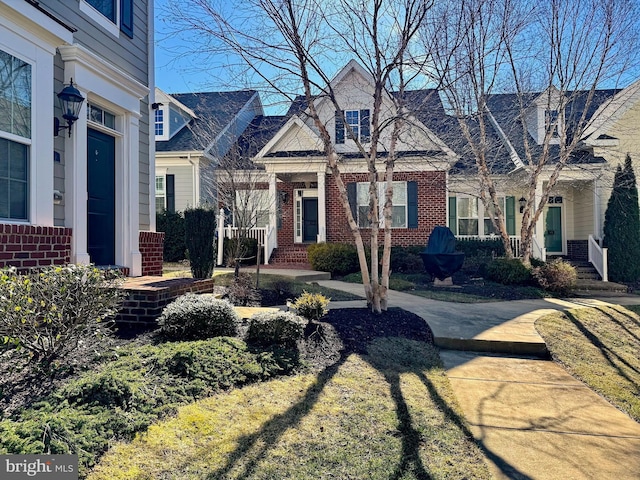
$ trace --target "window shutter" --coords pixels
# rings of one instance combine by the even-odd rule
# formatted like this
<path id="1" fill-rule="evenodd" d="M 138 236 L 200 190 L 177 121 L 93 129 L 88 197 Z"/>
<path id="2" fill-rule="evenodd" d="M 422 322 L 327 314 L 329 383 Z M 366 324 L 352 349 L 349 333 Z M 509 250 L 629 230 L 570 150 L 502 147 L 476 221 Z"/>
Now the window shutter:
<path id="1" fill-rule="evenodd" d="M 134 0 L 120 0 L 120 30 L 126 35 L 131 38 L 133 38 L 134 7 L 133 6 Z"/>
<path id="2" fill-rule="evenodd" d="M 346 189 L 347 187 L 347 195 L 351 210 L 354 219 L 358 224 L 357 211 L 357 183 L 353 182 L 347 184 Z"/>
<path id="3" fill-rule="evenodd" d="M 515 197 L 511 196 L 505 197 L 505 218 L 507 233 L 510 235 L 515 235 Z"/>
<path id="4" fill-rule="evenodd" d="M 344 120 L 343 119 L 344 111 L 335 111 L 335 140 L 336 144 L 344 144 L 345 142 Z"/>
<path id="5" fill-rule="evenodd" d="M 167 210 L 171 213 L 175 213 L 175 175 L 169 173 L 166 177 L 166 194 Z"/>
<path id="6" fill-rule="evenodd" d="M 366 109 L 360 111 L 360 141 L 365 143 L 370 141 L 370 110 Z"/>
<path id="7" fill-rule="evenodd" d="M 408 228 L 413 229 L 418 229 L 418 189 L 417 182 L 413 181 L 409 181 L 407 184 L 407 194 L 408 224 Z"/>
<path id="8" fill-rule="evenodd" d="M 449 228 L 455 236 L 457 233 L 457 197 L 449 197 Z"/>

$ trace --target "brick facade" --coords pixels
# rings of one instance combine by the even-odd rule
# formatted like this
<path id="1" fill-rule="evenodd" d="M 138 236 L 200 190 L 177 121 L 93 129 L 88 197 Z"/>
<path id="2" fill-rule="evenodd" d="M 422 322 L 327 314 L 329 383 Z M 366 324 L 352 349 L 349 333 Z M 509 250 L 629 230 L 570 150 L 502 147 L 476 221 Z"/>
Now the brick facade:
<path id="1" fill-rule="evenodd" d="M 417 181 L 418 197 L 418 228 L 412 229 L 392 228 L 392 245 L 399 246 L 426 245 L 429 236 L 434 227 L 440 225 L 446 225 L 446 203 L 447 199 L 446 184 L 446 173 L 442 171 L 424 171 L 420 172 L 412 172 L 394 173 L 393 181 Z M 327 214 L 327 242 L 353 242 L 353 238 L 348 226 L 335 179 L 328 175 L 326 184 Z M 368 182 L 367 173 L 360 174 L 342 174 L 345 185 L 352 182 Z M 366 244 L 370 240 L 369 229 L 361 229 L 363 240 Z"/>
<path id="2" fill-rule="evenodd" d="M 142 256 L 142 276 L 162 276 L 163 262 L 163 256 L 164 232 L 159 232 L 141 231 L 139 234 L 139 249 Z"/>
<path id="3" fill-rule="evenodd" d="M 63 227 L 47 227 L 27 225 L 5 224 L 0 224 L 0 267 L 14 266 L 22 270 L 34 267 L 44 267 L 54 265 L 64 265 L 71 262 L 71 249 L 72 229 Z"/>

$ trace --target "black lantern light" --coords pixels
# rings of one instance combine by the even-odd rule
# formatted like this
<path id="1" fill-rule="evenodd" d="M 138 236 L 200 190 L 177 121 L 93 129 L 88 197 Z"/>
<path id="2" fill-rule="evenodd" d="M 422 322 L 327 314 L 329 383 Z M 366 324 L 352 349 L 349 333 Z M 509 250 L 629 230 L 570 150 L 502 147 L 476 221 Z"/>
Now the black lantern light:
<path id="1" fill-rule="evenodd" d="M 523 213 L 526 205 L 527 201 L 524 197 L 521 197 L 518 201 L 520 209 L 520 213 Z"/>
<path id="2" fill-rule="evenodd" d="M 66 120 L 67 126 L 60 126 L 60 120 L 56 117 L 54 117 L 54 136 L 57 136 L 61 129 L 68 129 L 68 135 L 71 136 L 71 128 L 74 122 L 79 118 L 78 115 L 83 102 L 85 99 L 80 92 L 74 85 L 72 78 L 70 84 L 64 88 L 61 92 L 57 94 L 63 114 L 62 117 Z"/>

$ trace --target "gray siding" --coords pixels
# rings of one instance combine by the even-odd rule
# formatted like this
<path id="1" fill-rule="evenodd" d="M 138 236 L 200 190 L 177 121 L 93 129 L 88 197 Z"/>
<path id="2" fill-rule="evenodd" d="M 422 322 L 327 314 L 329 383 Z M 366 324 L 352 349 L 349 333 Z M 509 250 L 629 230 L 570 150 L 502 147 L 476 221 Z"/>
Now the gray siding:
<path id="1" fill-rule="evenodd" d="M 41 5 L 68 24 L 79 30 L 74 33 L 74 41 L 87 48 L 128 74 L 140 83 L 153 89 L 148 77 L 148 59 L 149 53 L 147 7 L 149 0 L 134 0 L 134 35 L 132 39 L 120 32 L 119 39 L 103 29 L 103 27 L 81 12 L 78 1 L 40 0 Z M 139 160 L 140 190 L 139 201 L 140 205 L 139 226 L 140 230 L 150 230 L 150 211 L 154 211 L 155 207 L 149 205 L 149 144 L 150 118 L 148 97 L 141 101 L 140 111 L 142 115 L 139 124 Z M 60 162 L 54 165 L 54 188 L 64 193 L 64 140 L 61 136 L 55 139 L 54 149 L 60 156 Z M 64 66 L 59 54 L 55 59 L 53 96 L 63 88 Z M 65 225 L 64 205 L 54 206 L 54 221 L 56 225 Z M 61 113 L 56 102 L 55 116 L 61 117 Z"/>

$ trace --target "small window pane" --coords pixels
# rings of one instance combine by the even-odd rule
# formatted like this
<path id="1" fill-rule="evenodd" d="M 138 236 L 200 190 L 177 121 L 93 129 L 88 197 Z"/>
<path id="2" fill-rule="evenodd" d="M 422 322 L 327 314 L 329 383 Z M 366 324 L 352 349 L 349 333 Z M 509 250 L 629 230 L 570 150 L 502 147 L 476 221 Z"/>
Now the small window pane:
<path id="1" fill-rule="evenodd" d="M 369 211 L 369 207 L 367 206 L 360 206 L 359 204 L 358 209 L 358 226 L 361 228 L 367 228 L 371 225 L 370 224 L 368 217 Z"/>
<path id="2" fill-rule="evenodd" d="M 478 235 L 478 219 L 458 219 L 458 235 Z"/>
<path id="3" fill-rule="evenodd" d="M 158 213 L 162 213 L 165 208 L 165 197 L 156 195 L 156 212 Z"/>
<path id="4" fill-rule="evenodd" d="M 88 4 L 92 6 L 108 19 L 115 24 L 116 20 L 116 0 L 86 0 Z"/>
<path id="5" fill-rule="evenodd" d="M 14 180 L 10 182 L 9 188 L 10 206 L 9 218 L 16 219 L 27 219 L 27 186 L 26 182 Z"/>
<path id="6" fill-rule="evenodd" d="M 31 65 L 5 52 L 0 50 L 0 113 L 0 130 L 27 138 L 31 138 L 31 76 L 32 72 Z"/>
<path id="7" fill-rule="evenodd" d="M 392 228 L 406 228 L 407 224 L 406 223 L 406 206 L 393 206 L 392 211 Z"/>
<path id="8" fill-rule="evenodd" d="M 0 217 L 5 218 L 21 220 L 27 220 L 28 200 L 28 146 L 4 139 L 0 139 Z"/>
<path id="9" fill-rule="evenodd" d="M 115 115 L 112 114 L 108 112 L 104 111 L 104 125 L 109 128 L 114 129 L 115 129 Z"/>
<path id="10" fill-rule="evenodd" d="M 102 115 L 102 109 L 99 108 L 92 105 L 90 105 L 88 111 L 88 116 L 89 120 L 90 120 L 97 123 L 101 123 L 103 122 Z"/>

